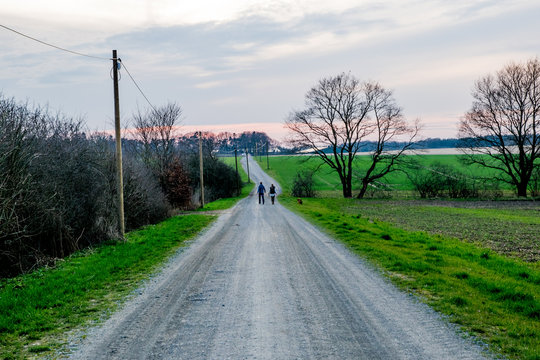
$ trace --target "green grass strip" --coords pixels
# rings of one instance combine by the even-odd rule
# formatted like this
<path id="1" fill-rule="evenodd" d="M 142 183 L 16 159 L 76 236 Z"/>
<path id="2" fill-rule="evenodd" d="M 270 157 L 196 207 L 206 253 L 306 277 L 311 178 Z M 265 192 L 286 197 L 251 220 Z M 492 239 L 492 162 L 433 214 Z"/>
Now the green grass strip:
<path id="1" fill-rule="evenodd" d="M 297 205 L 295 199 L 281 195 L 280 202 L 315 223 L 346 244 L 351 250 L 374 263 L 401 288 L 412 293 L 470 333 L 489 344 L 491 349 L 512 359 L 540 359 L 540 271 L 537 265 L 502 256 L 490 250 L 446 236 L 403 230 L 384 222 L 370 219 L 354 206 L 349 205 L 357 200 L 347 199 L 304 199 L 304 205 Z"/>
<path id="2" fill-rule="evenodd" d="M 60 262 L 57 267 L 39 270 L 33 273 L 2 281 L 0 285 L 0 359 L 22 359 L 46 353 L 58 348 L 61 344 L 63 334 L 82 325 L 103 317 L 114 310 L 118 305 L 152 273 L 187 240 L 193 238 L 216 217 L 197 214 L 171 218 L 159 224 L 145 227 L 127 234 L 125 243 L 111 242 L 76 254 Z"/>

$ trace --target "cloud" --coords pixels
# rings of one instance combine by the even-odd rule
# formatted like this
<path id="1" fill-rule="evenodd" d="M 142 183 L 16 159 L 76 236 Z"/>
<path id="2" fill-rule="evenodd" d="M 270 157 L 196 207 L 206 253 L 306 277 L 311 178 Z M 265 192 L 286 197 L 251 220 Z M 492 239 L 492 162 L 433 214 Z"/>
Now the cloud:
<path id="1" fill-rule="evenodd" d="M 194 86 L 199 89 L 206 89 L 218 87 L 222 85 L 223 84 L 219 81 L 210 81 L 212 82 L 209 82 L 199 83 Z"/>
<path id="2" fill-rule="evenodd" d="M 228 96 L 230 97 L 222 96 L 224 97 L 219 97 L 211 101 L 212 106 L 213 105 L 241 105 L 246 103 L 246 99 L 245 97 L 235 96 Z"/>
<path id="3" fill-rule="evenodd" d="M 508 62 L 538 55 L 540 40 L 534 36 L 540 4 L 534 1 L 458 0 L 450 2 L 439 0 L 382 1 L 372 0 L 297 0 L 293 1 L 261 0 L 180 2 L 171 0 L 59 1 L 26 0 L 18 3 L 4 1 L 2 21 L 24 32 L 55 44 L 85 53 L 109 58 L 111 49 L 117 49 L 125 64 L 149 97 L 158 104 L 169 98 L 178 99 L 192 119 L 203 121 L 281 121 L 292 108 L 301 107 L 304 93 L 321 77 L 349 71 L 363 80 L 378 80 L 385 86 L 395 89 L 401 105 L 415 116 L 437 116 L 437 107 L 446 114 L 459 114 L 469 101 L 470 88 L 476 78 L 501 67 Z M 97 62 L 57 51 L 4 31 L 0 31 L 3 53 L 0 59 L 0 77 L 4 93 L 29 96 L 38 101 L 52 99 L 65 102 L 67 89 L 99 94 L 110 91 L 110 62 Z M 123 71 L 121 84 L 123 113 L 130 113 L 137 102 L 145 103 Z M 109 104 L 88 106 L 89 97 L 69 103 L 69 110 L 78 108 L 96 122 L 110 112 Z"/>

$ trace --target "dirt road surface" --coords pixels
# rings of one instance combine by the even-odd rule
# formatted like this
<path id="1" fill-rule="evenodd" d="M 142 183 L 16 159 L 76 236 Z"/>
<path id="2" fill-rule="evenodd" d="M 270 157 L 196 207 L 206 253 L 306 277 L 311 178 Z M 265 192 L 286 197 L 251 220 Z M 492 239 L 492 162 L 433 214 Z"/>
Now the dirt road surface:
<path id="1" fill-rule="evenodd" d="M 119 311 L 101 326 L 91 329 L 87 337 L 74 346 L 73 359 L 431 359 L 477 359 L 485 357 L 480 347 L 465 339 L 428 307 L 396 289 L 377 272 L 338 243 L 280 205 L 271 205 L 268 197 L 265 205 L 259 205 L 256 196 L 252 195 L 224 214 L 186 249 L 175 256 L 156 277 Z M 266 188 L 273 182 L 257 165 L 250 161 L 251 178 L 257 182 L 262 181 Z"/>

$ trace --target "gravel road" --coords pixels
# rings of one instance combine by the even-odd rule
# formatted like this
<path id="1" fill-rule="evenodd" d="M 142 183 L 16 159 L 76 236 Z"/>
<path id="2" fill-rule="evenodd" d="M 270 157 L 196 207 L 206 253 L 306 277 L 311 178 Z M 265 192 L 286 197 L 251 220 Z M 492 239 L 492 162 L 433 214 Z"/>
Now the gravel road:
<path id="1" fill-rule="evenodd" d="M 89 330 L 88 336 L 75 345 L 71 357 L 75 359 L 434 359 L 474 359 L 485 358 L 481 348 L 463 337 L 428 307 L 396 289 L 377 272 L 338 243 L 280 205 L 259 204 L 253 194 L 222 215 L 215 223 L 169 262 L 162 271 L 119 311 L 101 326 Z M 257 165 L 250 161 L 251 178 L 268 186 L 273 182 Z"/>

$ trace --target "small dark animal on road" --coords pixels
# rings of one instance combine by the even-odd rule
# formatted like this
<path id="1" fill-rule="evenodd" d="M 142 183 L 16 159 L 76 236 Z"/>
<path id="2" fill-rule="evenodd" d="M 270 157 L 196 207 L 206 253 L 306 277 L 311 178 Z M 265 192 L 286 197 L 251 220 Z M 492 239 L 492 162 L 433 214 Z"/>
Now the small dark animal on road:
<path id="1" fill-rule="evenodd" d="M 298 204 L 302 205 L 303 203 L 302 199 L 300 198 L 298 198 L 297 201 Z"/>

